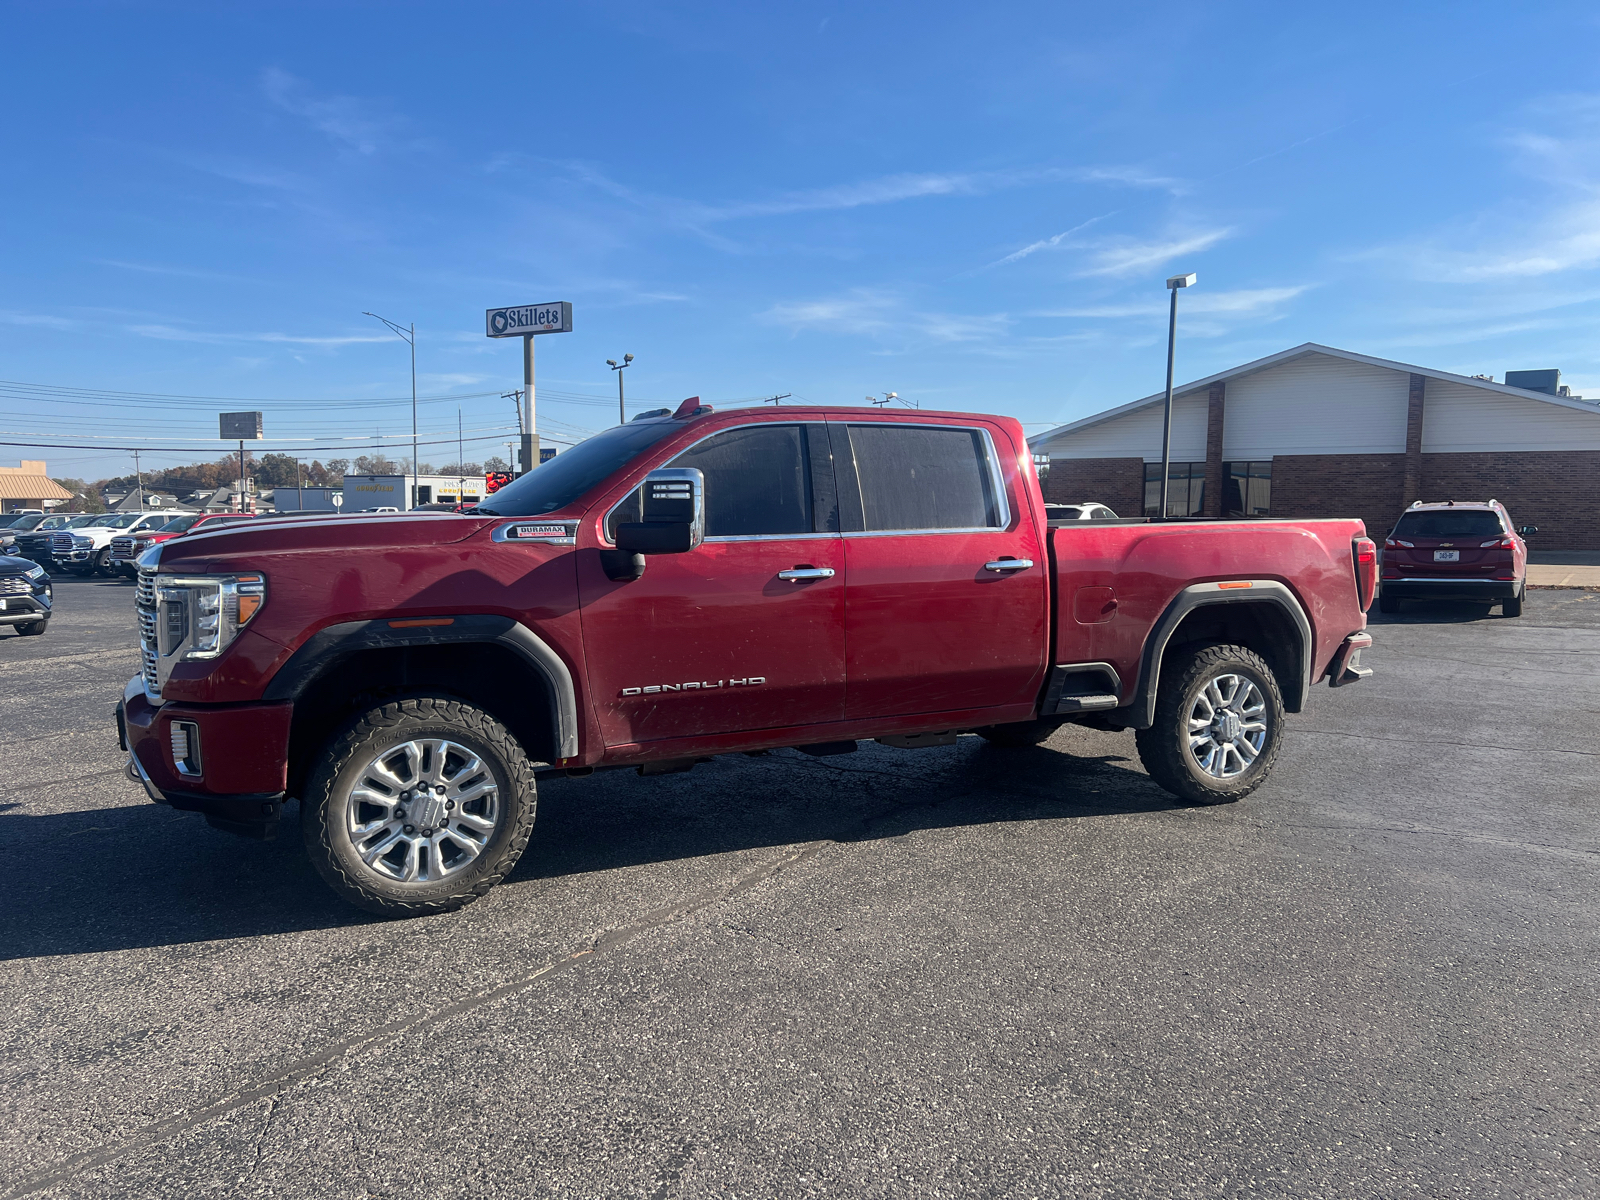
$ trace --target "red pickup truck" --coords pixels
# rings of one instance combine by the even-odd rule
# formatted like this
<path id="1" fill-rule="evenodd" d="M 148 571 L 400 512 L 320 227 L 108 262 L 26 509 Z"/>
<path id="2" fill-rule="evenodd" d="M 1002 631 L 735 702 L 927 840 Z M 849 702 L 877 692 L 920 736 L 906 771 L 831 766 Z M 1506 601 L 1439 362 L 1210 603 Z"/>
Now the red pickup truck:
<path id="1" fill-rule="evenodd" d="M 709 755 L 790 747 L 815 755 L 848 754 L 864 738 L 907 749 L 949 744 L 966 731 L 1005 747 L 1038 744 L 1064 721 L 1135 731 L 1139 755 L 1156 783 L 1193 803 L 1238 800 L 1265 781 L 1280 747 L 1285 712 L 1301 711 L 1313 683 L 1348 684 L 1371 674 L 1360 662 L 1378 563 L 1360 520 L 1049 521 L 1021 427 L 1013 419 L 957 413 L 818 408 L 718 412 L 691 400 L 596 435 L 499 491 L 473 512 L 267 521 L 173 539 L 142 554 L 136 595 L 143 671 L 129 682 L 117 714 L 130 774 L 155 801 L 205 813 L 216 827 L 270 837 L 289 798 L 296 798 L 309 855 L 336 892 L 369 910 L 396 915 L 452 910 L 482 894 L 511 870 L 531 834 L 537 777 L 627 766 L 647 776 L 689 769 Z"/>

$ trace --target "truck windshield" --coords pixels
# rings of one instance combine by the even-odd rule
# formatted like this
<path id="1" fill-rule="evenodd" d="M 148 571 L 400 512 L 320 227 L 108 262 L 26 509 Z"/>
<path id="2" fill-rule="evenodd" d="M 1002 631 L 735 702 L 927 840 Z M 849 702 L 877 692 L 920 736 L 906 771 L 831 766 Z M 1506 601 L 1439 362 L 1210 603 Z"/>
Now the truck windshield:
<path id="1" fill-rule="evenodd" d="M 203 514 L 187 514 L 175 518 L 159 527 L 155 532 L 178 534 L 188 531 L 200 519 Z"/>
<path id="2" fill-rule="evenodd" d="M 1392 536 L 1430 538 L 1481 538 L 1499 535 L 1502 531 L 1498 515 L 1494 511 L 1476 510 L 1457 511 L 1433 510 L 1407 513 L 1401 517 Z"/>
<path id="3" fill-rule="evenodd" d="M 656 418 L 614 427 L 584 441 L 548 461 L 504 487 L 473 509 L 473 513 L 494 516 L 529 516 L 557 511 L 580 497 L 640 453 L 683 427 L 681 422 L 668 418 Z"/>

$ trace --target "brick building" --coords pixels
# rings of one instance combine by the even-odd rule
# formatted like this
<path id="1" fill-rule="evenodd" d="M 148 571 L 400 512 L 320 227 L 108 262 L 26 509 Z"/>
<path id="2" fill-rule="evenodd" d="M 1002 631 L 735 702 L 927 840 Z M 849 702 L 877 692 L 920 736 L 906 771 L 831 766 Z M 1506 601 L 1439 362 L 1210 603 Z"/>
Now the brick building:
<path id="1" fill-rule="evenodd" d="M 1518 523 L 1539 526 L 1538 549 L 1599 549 L 1600 405 L 1568 394 L 1555 371 L 1509 373 L 1517 387 L 1309 343 L 1175 389 L 1169 505 L 1172 515 L 1255 517 L 1357 516 L 1381 536 L 1413 500 L 1500 499 Z M 1105 502 L 1123 516 L 1154 515 L 1158 505 L 1164 392 L 1072 423 L 1029 439 L 1035 455 L 1049 455 L 1046 495 L 1052 502 Z"/>

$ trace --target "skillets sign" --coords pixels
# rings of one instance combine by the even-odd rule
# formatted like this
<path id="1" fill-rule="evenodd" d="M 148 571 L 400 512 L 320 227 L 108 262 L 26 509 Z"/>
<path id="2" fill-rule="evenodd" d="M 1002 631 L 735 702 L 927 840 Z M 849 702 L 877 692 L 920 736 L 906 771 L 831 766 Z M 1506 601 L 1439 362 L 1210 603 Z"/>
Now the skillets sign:
<path id="1" fill-rule="evenodd" d="M 521 336 L 572 331 L 572 306 L 570 302 L 553 302 L 551 303 L 489 309 L 486 313 L 486 335 L 491 338 Z"/>

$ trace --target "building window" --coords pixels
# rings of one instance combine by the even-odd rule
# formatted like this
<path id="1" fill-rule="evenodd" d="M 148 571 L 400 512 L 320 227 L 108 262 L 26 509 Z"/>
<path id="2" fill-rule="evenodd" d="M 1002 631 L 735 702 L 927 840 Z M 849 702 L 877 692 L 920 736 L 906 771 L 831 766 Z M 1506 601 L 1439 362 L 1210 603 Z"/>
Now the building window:
<path id="1" fill-rule="evenodd" d="M 1046 453 L 1033 453 L 1032 458 L 1037 477 L 1042 481 L 1048 477 L 1050 466 L 1050 455 Z"/>
<path id="2" fill-rule="evenodd" d="M 1202 516 L 1204 503 L 1205 462 L 1171 462 L 1169 473 L 1168 516 Z M 1146 462 L 1144 470 L 1144 515 L 1153 517 L 1158 514 L 1160 504 L 1161 462 Z"/>
<path id="3" fill-rule="evenodd" d="M 1233 518 L 1266 517 L 1270 515 L 1272 465 L 1271 460 L 1249 462 L 1237 461 L 1223 463 L 1223 516 Z"/>

